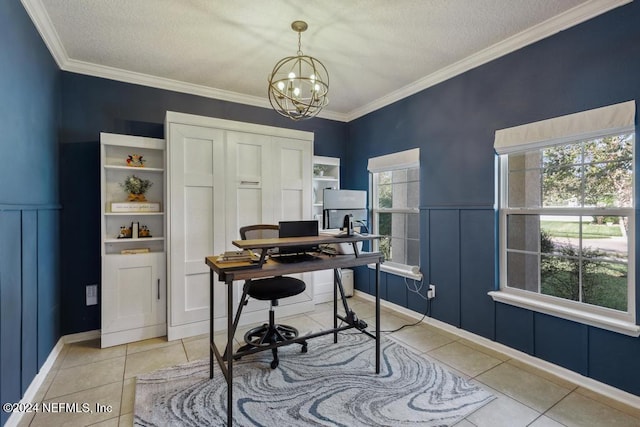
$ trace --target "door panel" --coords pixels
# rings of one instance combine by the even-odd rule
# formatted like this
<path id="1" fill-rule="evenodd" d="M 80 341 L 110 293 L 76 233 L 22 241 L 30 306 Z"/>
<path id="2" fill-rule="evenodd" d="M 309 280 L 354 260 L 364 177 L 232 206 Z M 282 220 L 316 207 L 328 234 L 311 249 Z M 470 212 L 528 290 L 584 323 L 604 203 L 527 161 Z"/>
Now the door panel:
<path id="1" fill-rule="evenodd" d="M 274 203 L 276 211 L 276 217 L 280 220 L 292 220 L 311 219 L 312 211 L 312 198 L 311 194 L 312 182 L 312 142 L 280 137 L 273 139 L 273 162 L 275 170 L 273 187 L 277 189 L 274 195 Z"/>
<path id="2" fill-rule="evenodd" d="M 219 130 L 179 124 L 169 124 L 170 143 L 168 147 L 170 218 L 170 267 L 171 281 L 170 304 L 170 326 L 175 327 L 191 323 L 209 321 L 209 270 L 204 261 L 205 257 L 225 250 L 224 163 L 224 133 Z M 221 285 L 215 289 L 216 318 L 226 316 L 226 301 L 224 289 Z M 171 338 L 179 338 L 170 331 Z"/>
<path id="3" fill-rule="evenodd" d="M 311 141 L 280 137 L 272 139 L 272 156 L 274 167 L 273 197 L 277 220 L 304 220 L 312 218 L 312 173 L 313 153 Z M 313 278 L 313 273 L 305 273 L 293 276 L 306 282 L 306 291 L 296 296 L 282 300 L 280 304 L 284 306 L 301 302 L 313 301 L 314 297 Z"/>
<path id="4" fill-rule="evenodd" d="M 103 313 L 103 318 L 102 330 L 108 333 L 146 327 L 164 323 L 166 318 L 166 308 L 164 292 L 165 284 L 164 261 L 164 253 L 151 253 L 149 254 L 125 255 L 109 255 L 104 257 L 105 269 L 105 281 L 109 286 L 103 288 L 102 298 L 106 304 L 114 309 Z"/>
<path id="5" fill-rule="evenodd" d="M 273 204 L 271 199 L 272 189 L 272 168 L 268 160 L 270 157 L 271 137 L 252 133 L 234 132 L 229 131 L 227 135 L 227 163 L 229 167 L 227 190 L 229 230 L 234 239 L 239 237 L 238 229 L 243 226 L 262 223 L 274 223 Z"/>

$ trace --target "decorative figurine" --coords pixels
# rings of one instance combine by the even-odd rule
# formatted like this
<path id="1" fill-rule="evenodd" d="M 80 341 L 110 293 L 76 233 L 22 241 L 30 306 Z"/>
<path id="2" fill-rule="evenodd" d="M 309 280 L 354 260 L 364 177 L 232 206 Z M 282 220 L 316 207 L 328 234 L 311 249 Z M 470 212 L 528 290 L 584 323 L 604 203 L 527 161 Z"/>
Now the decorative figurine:
<path id="1" fill-rule="evenodd" d="M 132 236 L 132 229 L 126 226 L 121 226 L 119 235 L 117 237 L 118 239 L 127 238 L 131 238 Z"/>
<path id="2" fill-rule="evenodd" d="M 144 162 L 146 162 L 146 160 L 144 160 L 142 155 L 134 154 L 130 155 L 128 155 L 128 157 L 126 161 L 128 166 L 135 167 L 144 167 Z"/>
<path id="3" fill-rule="evenodd" d="M 151 237 L 150 231 L 146 225 L 142 225 L 139 231 L 139 236 L 140 238 Z"/>

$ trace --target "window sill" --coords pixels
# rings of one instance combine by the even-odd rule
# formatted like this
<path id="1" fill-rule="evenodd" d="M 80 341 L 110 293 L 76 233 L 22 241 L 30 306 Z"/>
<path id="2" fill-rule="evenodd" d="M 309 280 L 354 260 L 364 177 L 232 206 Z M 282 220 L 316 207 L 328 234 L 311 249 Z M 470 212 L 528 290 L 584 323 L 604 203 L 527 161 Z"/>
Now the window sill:
<path id="1" fill-rule="evenodd" d="M 380 270 L 383 272 L 396 275 L 410 279 L 415 280 L 422 280 L 423 276 L 420 271 L 414 272 L 416 267 L 399 264 L 389 263 L 391 262 L 386 262 L 380 265 Z M 375 269 L 375 264 L 370 264 L 367 266 L 371 269 Z"/>
<path id="2" fill-rule="evenodd" d="M 640 326 L 626 320 L 589 312 L 546 301 L 542 301 L 532 298 L 510 292 L 500 291 L 492 291 L 488 293 L 494 301 L 503 303 L 538 312 L 585 324 L 634 337 L 640 336 Z"/>

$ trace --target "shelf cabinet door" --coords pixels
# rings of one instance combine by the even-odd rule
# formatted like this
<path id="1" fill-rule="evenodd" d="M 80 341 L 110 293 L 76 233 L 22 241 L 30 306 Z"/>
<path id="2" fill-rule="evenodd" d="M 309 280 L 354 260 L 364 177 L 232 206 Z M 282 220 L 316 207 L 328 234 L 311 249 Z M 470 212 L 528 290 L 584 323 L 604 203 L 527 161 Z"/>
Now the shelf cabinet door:
<path id="1" fill-rule="evenodd" d="M 137 329 L 166 323 L 166 286 L 165 253 L 151 253 L 131 255 L 111 255 L 103 257 L 104 269 L 102 295 L 102 333 L 107 333 Z"/>

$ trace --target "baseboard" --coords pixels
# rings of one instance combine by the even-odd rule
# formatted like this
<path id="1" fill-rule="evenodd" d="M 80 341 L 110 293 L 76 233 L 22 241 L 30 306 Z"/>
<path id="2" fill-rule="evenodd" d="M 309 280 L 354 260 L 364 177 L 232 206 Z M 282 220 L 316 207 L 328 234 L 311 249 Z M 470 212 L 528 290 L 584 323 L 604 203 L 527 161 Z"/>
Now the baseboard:
<path id="1" fill-rule="evenodd" d="M 101 348 L 105 348 L 158 337 L 164 337 L 167 333 L 167 328 L 166 323 L 161 323 L 161 324 L 114 332 L 101 332 Z"/>
<path id="2" fill-rule="evenodd" d="M 64 343 L 67 344 L 97 339 L 101 337 L 101 330 L 93 330 L 79 333 L 71 334 L 63 336 L 61 339 L 64 339 Z"/>
<path id="3" fill-rule="evenodd" d="M 633 407 L 640 407 L 640 397 L 570 370 L 499 343 L 430 317 L 425 317 L 422 323 L 426 323 L 490 349 L 497 351 L 543 371 L 568 381 L 593 392 Z M 381 306 L 391 309 L 412 318 L 418 320 L 422 318 L 422 314 L 390 302 L 381 299 Z M 369 301 L 375 301 L 375 297 L 362 291 L 355 290 L 353 295 Z"/>
<path id="4" fill-rule="evenodd" d="M 67 344 L 95 339 L 100 337 L 100 330 L 90 331 L 67 335 L 60 337 L 56 344 L 53 348 L 37 374 L 31 382 L 19 403 L 31 403 L 35 402 L 35 396 L 53 367 L 56 360 L 60 354 L 65 344 Z M 13 413 L 8 419 L 4 427 L 11 427 L 18 426 L 23 417 L 24 413 Z"/>

